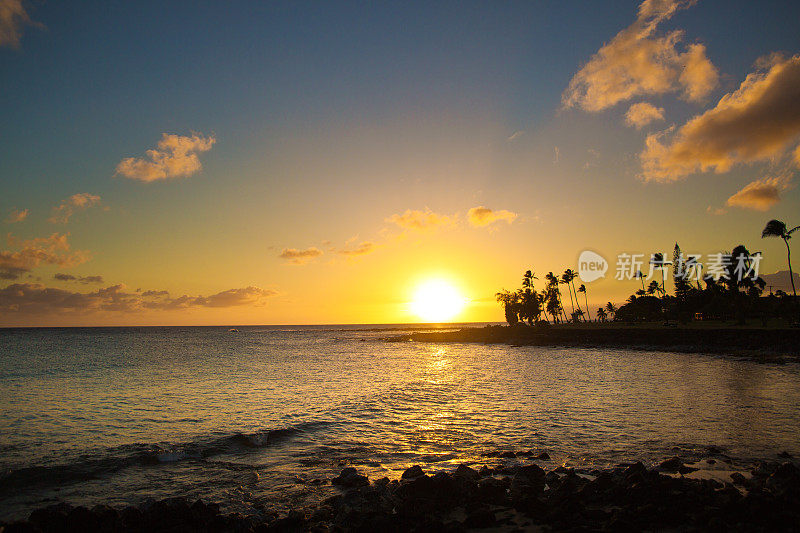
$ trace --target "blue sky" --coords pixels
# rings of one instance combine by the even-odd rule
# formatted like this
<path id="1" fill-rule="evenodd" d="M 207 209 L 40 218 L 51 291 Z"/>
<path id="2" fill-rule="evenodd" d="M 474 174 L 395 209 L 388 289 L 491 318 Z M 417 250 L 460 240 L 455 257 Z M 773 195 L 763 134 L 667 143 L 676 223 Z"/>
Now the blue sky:
<path id="1" fill-rule="evenodd" d="M 276 292 L 254 321 L 332 322 L 410 319 L 394 309 L 417 270 L 431 268 L 460 281 L 475 302 L 489 297 L 497 286 L 516 284 L 519 272 L 534 264 L 546 271 L 567 267 L 582 249 L 594 248 L 611 257 L 625 249 L 670 249 L 676 239 L 705 252 L 744 243 L 767 250 L 757 236 L 768 218 L 795 219 L 799 205 L 790 162 L 778 169 L 774 158 L 737 162 L 724 172 L 691 172 L 672 182 L 642 181 L 639 159 L 647 136 L 675 125 L 672 136 L 691 118 L 713 108 L 721 97 L 738 89 L 759 58 L 782 51 L 786 60 L 800 51 L 800 6 L 795 2 L 701 2 L 681 6 L 658 25 L 657 35 L 683 30 L 677 51 L 699 42 L 719 75 L 712 88 L 697 101 L 686 101 L 677 88 L 630 98 L 600 111 L 562 107 L 562 97 L 581 68 L 636 19 L 639 2 L 378 3 L 150 2 L 0 2 L 22 7 L 32 23 L 14 23 L 22 38 L 0 47 L 0 212 L 28 209 L 26 220 L 4 224 L 3 232 L 27 240 L 68 233 L 71 250 L 89 250 L 92 259 L 68 267 L 79 276 L 102 275 L 107 284 L 197 296 L 250 286 Z M 148 183 L 116 172 L 124 158 L 143 158 L 165 134 L 189 137 L 193 132 L 215 141 L 212 148 L 196 153 L 203 169 L 185 176 Z M 782 171 L 781 198 L 766 211 L 726 206 L 726 200 L 749 184 Z M 462 220 L 455 229 L 410 235 L 389 221 L 392 215 L 424 210 Z M 86 294 L 100 289 L 53 281 L 58 263 L 27 268 L 22 278 L 11 280 Z M 479 232 L 467 223 L 467 209 L 483 205 L 519 215 L 510 225 L 502 220 Z M 664 119 L 637 129 L 625 125 L 623 116 L 635 101 L 663 109 Z M 98 195 L 96 204 L 78 207 L 66 225 L 49 222 L 52 208 L 76 194 Z M 246 317 L 250 307 L 236 307 L 219 316 L 195 310 L 195 323 Z M 317 248 L 325 255 L 297 264 L 280 257 L 283 250 Z M 407 273 L 395 291 L 384 289 L 378 273 L 390 267 Z M 110 323 L 162 320 L 139 311 L 103 317 Z M 331 285 L 322 278 L 338 280 L 319 314 L 306 302 Z M 632 289 L 606 283 L 596 297 L 622 299 Z M 364 241 L 374 248 L 362 257 L 330 258 Z M 465 318 L 490 319 L 499 309 L 477 306 Z M 464 257 L 486 256 L 477 271 L 463 272 Z M 784 266 L 775 242 L 776 254 L 764 260 L 770 272 Z M 360 294 L 343 307 L 342 294 Z M 81 321 L 96 316 L 76 309 Z"/>

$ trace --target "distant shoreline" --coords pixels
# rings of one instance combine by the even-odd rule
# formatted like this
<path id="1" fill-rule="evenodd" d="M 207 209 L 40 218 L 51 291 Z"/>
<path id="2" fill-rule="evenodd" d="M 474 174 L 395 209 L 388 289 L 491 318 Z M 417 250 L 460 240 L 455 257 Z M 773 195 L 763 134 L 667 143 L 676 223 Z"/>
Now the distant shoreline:
<path id="1" fill-rule="evenodd" d="M 387 341 L 398 342 L 409 341 L 439 343 L 466 343 L 503 344 L 523 346 L 550 346 L 616 348 L 656 351 L 669 351 L 687 353 L 709 353 L 742 356 L 760 360 L 780 362 L 786 357 L 795 358 L 800 357 L 800 328 L 782 328 L 776 329 L 745 327 L 716 327 L 702 328 L 658 326 L 589 325 L 584 327 L 578 326 L 551 326 L 539 327 L 517 326 L 488 326 L 481 328 L 464 328 L 453 331 L 419 332 L 386 338 Z"/>

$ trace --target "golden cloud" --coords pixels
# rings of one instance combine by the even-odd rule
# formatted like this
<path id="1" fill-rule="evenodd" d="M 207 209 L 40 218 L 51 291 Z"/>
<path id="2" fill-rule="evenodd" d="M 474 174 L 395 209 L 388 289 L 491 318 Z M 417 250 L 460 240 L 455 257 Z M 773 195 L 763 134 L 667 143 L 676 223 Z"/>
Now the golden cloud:
<path id="1" fill-rule="evenodd" d="M 87 276 L 75 276 L 70 274 L 62 273 L 57 273 L 52 277 L 56 280 L 61 281 L 73 281 L 86 284 L 93 283 L 103 283 L 103 277 L 99 275 Z"/>
<path id="2" fill-rule="evenodd" d="M 655 121 L 664 120 L 664 109 L 656 107 L 651 104 L 644 102 L 632 104 L 625 116 L 625 120 L 628 125 L 641 129 L 642 127 Z"/>
<path id="3" fill-rule="evenodd" d="M 88 261 L 91 255 L 86 251 L 70 251 L 70 246 L 68 242 L 68 234 L 54 233 L 48 237 L 20 241 L 9 234 L 7 238 L 9 247 L 13 249 L 0 251 L 0 279 L 17 279 L 21 273 L 28 272 L 42 264 L 49 264 L 64 267 L 71 267 Z"/>
<path id="4" fill-rule="evenodd" d="M 21 210 L 16 208 L 12 208 L 5 220 L 8 223 L 15 223 L 20 222 L 26 219 L 29 214 L 28 208 Z"/>
<path id="5" fill-rule="evenodd" d="M 253 286 L 226 290 L 207 297 L 201 296 L 183 296 L 172 299 L 167 291 L 146 291 L 142 293 L 128 291 L 125 285 L 120 284 L 84 293 L 46 287 L 40 284 L 16 283 L 0 290 L 0 311 L 34 315 L 58 313 L 67 310 L 73 312 L 86 313 L 99 311 L 132 312 L 144 310 L 173 310 L 206 307 L 221 308 L 248 305 L 261 305 L 266 298 L 276 295 L 277 291 Z"/>
<path id="6" fill-rule="evenodd" d="M 455 222 L 455 217 L 438 214 L 426 208 L 426 211 L 416 210 L 407 210 L 401 214 L 395 214 L 384 220 L 396 225 L 402 229 L 423 232 L 428 232 L 440 227 L 453 225 Z"/>
<path id="7" fill-rule="evenodd" d="M 365 255 L 373 252 L 375 248 L 375 244 L 371 242 L 361 242 L 358 246 L 354 248 L 350 248 L 340 249 L 335 252 L 338 254 L 352 257 L 353 256 Z"/>
<path id="8" fill-rule="evenodd" d="M 691 0 L 645 0 L 639 7 L 637 19 L 605 45 L 575 74 L 561 98 L 564 107 L 579 107 L 590 112 L 598 112 L 635 97 L 645 95 L 654 95 L 681 91 L 686 100 L 697 101 L 705 98 L 718 83 L 718 71 L 706 56 L 706 48 L 701 44 L 690 44 L 683 53 L 677 49 L 683 38 L 683 31 L 674 31 L 662 36 L 655 35 L 658 25 L 672 17 L 674 13 L 693 4 Z"/>
<path id="9" fill-rule="evenodd" d="M 22 0 L 0 0 L 0 47 L 18 48 L 21 40 L 24 26 L 29 24 L 38 25 L 32 22 L 22 3 Z"/>
<path id="10" fill-rule="evenodd" d="M 692 119 L 678 129 L 671 141 L 665 141 L 671 130 L 647 136 L 645 150 L 640 155 L 642 166 L 641 178 L 645 180 L 664 181 L 679 180 L 693 173 L 713 170 L 718 173 L 727 172 L 734 164 L 755 162 L 784 155 L 788 147 L 800 138 L 800 55 L 771 61 L 768 70 L 750 73 L 737 90 L 724 96 L 715 107 Z"/>
<path id="11" fill-rule="evenodd" d="M 57 206 L 53 208 L 51 215 L 48 221 L 52 223 L 60 223 L 64 224 L 68 222 L 70 217 L 77 211 L 85 209 L 99 204 L 101 200 L 100 196 L 94 195 L 87 193 L 78 193 L 64 200 Z"/>
<path id="12" fill-rule="evenodd" d="M 156 149 L 146 150 L 146 158 L 126 158 L 119 163 L 116 169 L 116 174 L 120 174 L 128 178 L 148 182 L 171 178 L 188 177 L 203 169 L 197 154 L 210 150 L 216 141 L 215 136 L 205 137 L 194 132 L 191 137 L 164 133 Z"/>
<path id="13" fill-rule="evenodd" d="M 319 256 L 323 255 L 323 251 L 315 247 L 311 247 L 303 250 L 292 248 L 285 248 L 279 255 L 280 258 L 288 260 L 293 264 L 300 265 L 305 263 Z"/>
<path id="14" fill-rule="evenodd" d="M 482 206 L 470 208 L 468 214 L 468 219 L 471 225 L 478 227 L 483 227 L 499 221 L 505 221 L 510 224 L 518 217 L 518 214 L 507 210 L 499 210 L 495 211 L 489 208 Z"/>
<path id="15" fill-rule="evenodd" d="M 779 202 L 781 193 L 791 187 L 788 176 L 781 176 L 777 177 L 771 177 L 753 181 L 726 200 L 726 205 L 732 207 L 736 207 L 760 211 L 766 211 Z"/>

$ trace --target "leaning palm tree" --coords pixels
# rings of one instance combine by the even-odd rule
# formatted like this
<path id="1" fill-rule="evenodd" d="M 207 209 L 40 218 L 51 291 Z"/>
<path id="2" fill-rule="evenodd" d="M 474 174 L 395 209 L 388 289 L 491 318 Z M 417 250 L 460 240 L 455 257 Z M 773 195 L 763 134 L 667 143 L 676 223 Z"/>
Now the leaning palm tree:
<path id="1" fill-rule="evenodd" d="M 797 307 L 798 306 L 796 289 L 794 282 L 793 271 L 791 263 L 791 253 L 788 241 L 791 237 L 791 234 L 800 228 L 800 226 L 797 226 L 788 231 L 785 222 L 773 219 L 768 222 L 762 232 L 762 238 L 767 237 L 779 237 L 784 240 L 787 250 L 787 260 L 789 269 L 790 281 L 792 286 L 794 297 L 793 299 Z"/>
<path id="2" fill-rule="evenodd" d="M 588 297 L 586 288 L 584 284 L 582 284 L 577 288 L 577 292 L 580 292 L 584 293 L 585 300 L 588 319 L 590 321 L 592 320 L 588 304 Z M 577 293 L 576 296 L 577 298 Z"/>

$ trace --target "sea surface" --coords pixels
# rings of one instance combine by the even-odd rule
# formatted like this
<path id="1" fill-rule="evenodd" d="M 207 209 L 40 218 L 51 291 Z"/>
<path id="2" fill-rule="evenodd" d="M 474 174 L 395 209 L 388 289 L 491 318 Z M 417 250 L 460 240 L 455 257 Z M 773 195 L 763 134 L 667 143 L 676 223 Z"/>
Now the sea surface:
<path id="1" fill-rule="evenodd" d="M 587 470 L 639 459 L 649 463 L 673 456 L 700 457 L 713 445 L 741 464 L 776 459 L 781 451 L 800 456 L 800 364 L 776 365 L 716 355 L 623 350 L 386 342 L 385 337 L 407 333 L 408 326 L 244 327 L 233 333 L 227 327 L 0 329 L 0 520 L 24 518 L 32 509 L 56 503 L 128 505 L 177 495 L 219 502 L 225 509 L 243 512 L 276 512 L 331 496 L 336 490 L 327 482 L 345 466 L 354 466 L 371 477 L 397 477 L 409 465 L 420 464 L 428 471 L 447 470 L 462 462 L 477 465 L 507 460 L 496 457 L 499 451 L 547 451 L 552 460 L 539 463 L 550 468 L 563 464 Z"/>

